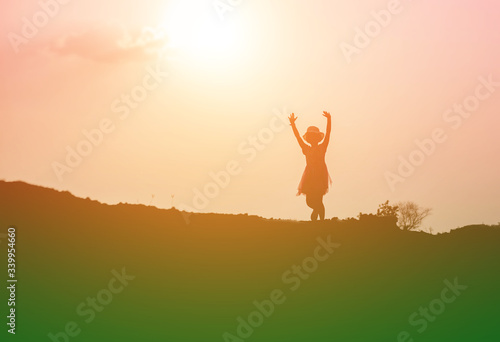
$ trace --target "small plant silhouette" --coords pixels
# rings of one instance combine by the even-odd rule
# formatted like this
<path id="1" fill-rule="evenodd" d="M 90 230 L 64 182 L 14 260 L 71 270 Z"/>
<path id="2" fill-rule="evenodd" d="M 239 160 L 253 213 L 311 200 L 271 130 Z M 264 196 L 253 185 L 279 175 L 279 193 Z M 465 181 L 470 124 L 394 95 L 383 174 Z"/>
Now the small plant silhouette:
<path id="1" fill-rule="evenodd" d="M 387 201 L 379 205 L 379 207 L 376 214 L 377 216 L 388 217 L 397 217 L 399 208 L 397 205 L 393 206 L 389 205 L 389 200 L 387 200 Z"/>
<path id="2" fill-rule="evenodd" d="M 431 208 L 426 208 L 422 207 L 414 202 L 407 201 L 397 203 L 398 209 L 398 226 L 403 230 L 409 231 L 415 230 L 420 226 L 422 222 L 431 212 Z"/>

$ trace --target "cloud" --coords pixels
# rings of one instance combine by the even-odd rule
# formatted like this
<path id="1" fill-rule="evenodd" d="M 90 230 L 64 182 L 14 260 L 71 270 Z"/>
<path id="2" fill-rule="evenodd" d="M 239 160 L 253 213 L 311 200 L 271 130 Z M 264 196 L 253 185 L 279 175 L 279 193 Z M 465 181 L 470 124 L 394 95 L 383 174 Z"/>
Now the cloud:
<path id="1" fill-rule="evenodd" d="M 122 27 L 112 26 L 96 27 L 80 33 L 71 33 L 53 42 L 49 48 L 51 52 L 64 56 L 69 55 L 74 55 L 82 58 L 96 61 L 109 63 L 125 61 L 150 59 L 158 56 L 165 48 L 167 41 L 163 30 L 149 27 L 133 32 Z"/>

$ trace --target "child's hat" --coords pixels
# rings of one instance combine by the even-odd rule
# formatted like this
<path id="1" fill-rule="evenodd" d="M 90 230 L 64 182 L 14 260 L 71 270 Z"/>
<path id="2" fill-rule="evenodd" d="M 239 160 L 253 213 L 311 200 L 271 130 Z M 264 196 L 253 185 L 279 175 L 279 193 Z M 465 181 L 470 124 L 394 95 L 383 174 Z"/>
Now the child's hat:
<path id="1" fill-rule="evenodd" d="M 305 140 L 309 140 L 306 138 L 309 136 L 315 135 L 319 135 L 319 140 L 322 140 L 324 136 L 324 133 L 320 132 L 319 128 L 315 126 L 309 126 L 307 130 L 303 137 Z"/>

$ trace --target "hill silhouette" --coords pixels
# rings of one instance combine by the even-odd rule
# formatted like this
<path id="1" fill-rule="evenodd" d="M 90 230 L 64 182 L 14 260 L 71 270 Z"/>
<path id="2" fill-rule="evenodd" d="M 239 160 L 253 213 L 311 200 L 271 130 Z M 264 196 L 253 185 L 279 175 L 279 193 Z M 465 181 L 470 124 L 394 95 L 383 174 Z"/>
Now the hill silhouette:
<path id="1" fill-rule="evenodd" d="M 0 181 L 0 233 L 5 233 L 8 226 L 16 226 L 16 257 L 18 284 L 16 311 L 19 324 L 16 339 L 24 341 L 221 341 L 499 341 L 498 312 L 500 305 L 500 276 L 498 271 L 500 226 L 472 225 L 436 235 L 398 230 L 393 218 L 362 215 L 357 219 L 305 222 L 265 219 L 256 216 L 188 213 L 130 204 L 107 205 L 94 200 L 78 198 L 69 193 L 18 182 Z M 113 276 L 123 282 L 116 274 L 125 271 L 129 276 L 120 291 L 109 296 Z M 4 235 L 0 235 L 0 254 L 6 256 L 7 243 Z M 89 297 L 99 298 L 95 308 L 86 302 Z M 1 257 L 1 269 L 6 270 L 6 257 Z M 64 331 L 72 322 L 77 325 L 68 330 L 73 336 Z M 7 297 L 5 286 L 1 296 Z"/>

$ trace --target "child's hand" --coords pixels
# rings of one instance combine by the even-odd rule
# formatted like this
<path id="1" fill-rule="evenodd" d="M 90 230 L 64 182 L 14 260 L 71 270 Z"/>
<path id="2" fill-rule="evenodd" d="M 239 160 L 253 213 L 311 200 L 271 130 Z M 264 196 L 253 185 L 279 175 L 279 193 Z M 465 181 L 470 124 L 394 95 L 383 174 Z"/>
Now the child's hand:
<path id="1" fill-rule="evenodd" d="M 323 111 L 323 116 L 329 119 L 331 118 L 331 114 L 329 112 L 325 111 Z"/>
<path id="2" fill-rule="evenodd" d="M 295 124 L 296 119 L 297 121 L 297 116 L 296 118 L 293 112 L 289 117 L 289 120 L 291 125 Z"/>

